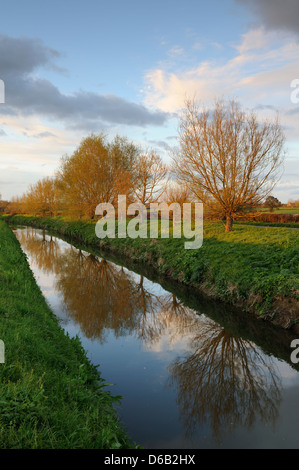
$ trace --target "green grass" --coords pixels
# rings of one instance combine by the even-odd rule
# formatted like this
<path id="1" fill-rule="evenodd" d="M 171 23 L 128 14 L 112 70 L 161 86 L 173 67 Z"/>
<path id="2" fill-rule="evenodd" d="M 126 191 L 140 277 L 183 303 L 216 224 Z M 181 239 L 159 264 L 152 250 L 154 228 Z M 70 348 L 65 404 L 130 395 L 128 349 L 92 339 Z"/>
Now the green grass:
<path id="1" fill-rule="evenodd" d="M 5 363 L 0 365 L 0 448 L 12 449 L 19 448 L 44 448 L 55 449 L 96 448 L 100 449 L 129 448 L 129 440 L 115 412 L 114 405 L 119 399 L 110 394 L 96 367 L 90 364 L 78 338 L 71 338 L 65 334 L 49 307 L 36 283 L 26 257 L 12 231 L 4 222 L 0 220 L 0 339 L 5 343 Z"/>
<path id="2" fill-rule="evenodd" d="M 129 239 L 111 239 L 99 240 L 95 234 L 95 222 L 68 221 L 61 218 L 37 219 L 33 217 L 14 216 L 11 220 L 15 223 L 33 225 L 54 231 L 82 243 L 101 247 L 127 257 L 131 260 L 153 266 L 160 272 L 183 283 L 195 286 L 214 297 L 262 314 L 273 315 L 277 307 L 275 303 L 278 299 L 288 299 L 294 310 L 298 304 L 299 280 L 299 231 L 285 228 L 266 228 L 234 224 L 233 232 L 225 233 L 223 223 L 206 221 L 204 225 L 204 237 L 203 246 L 196 250 L 185 250 L 184 239 Z M 289 314 L 286 307 L 284 314 Z M 297 321 L 297 317 L 291 321 Z"/>
<path id="3" fill-rule="evenodd" d="M 284 222 L 273 222 L 257 221 L 253 221 L 247 220 L 249 221 L 235 221 L 234 224 L 237 225 L 247 225 L 265 227 L 269 227 L 273 228 L 277 227 L 284 228 L 290 228 L 299 229 L 299 223 L 294 222 L 294 223 L 288 222 L 290 223 Z"/>
<path id="4" fill-rule="evenodd" d="M 296 208 L 284 208 L 274 209 L 272 212 L 272 213 L 281 214 L 281 213 L 286 214 L 299 214 L 299 209 L 298 207 Z M 271 212 L 269 208 L 263 208 L 262 207 L 261 212 L 269 213 Z"/>

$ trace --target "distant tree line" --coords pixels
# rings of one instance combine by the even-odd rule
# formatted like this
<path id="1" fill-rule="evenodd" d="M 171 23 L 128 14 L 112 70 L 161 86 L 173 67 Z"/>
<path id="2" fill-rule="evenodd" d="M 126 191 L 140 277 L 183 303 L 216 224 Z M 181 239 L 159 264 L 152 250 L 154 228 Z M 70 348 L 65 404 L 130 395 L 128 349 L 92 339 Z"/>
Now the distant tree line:
<path id="1" fill-rule="evenodd" d="M 62 214 L 80 218 L 94 218 L 96 206 L 100 203 L 109 203 L 116 204 L 118 195 L 126 195 L 128 204 L 132 202 L 140 202 L 147 205 L 160 199 L 167 189 L 168 177 L 168 169 L 158 154 L 151 150 L 144 152 L 133 143 L 124 137 L 117 136 L 110 142 L 104 134 L 96 135 L 92 134 L 83 140 L 73 154 L 62 157 L 59 167 L 54 177 L 45 177 L 29 187 L 28 191 L 21 197 L 14 197 L 10 204 L 10 211 L 16 213 L 30 213 L 41 216 Z"/>
<path id="2" fill-rule="evenodd" d="M 143 150 L 125 137 L 117 136 L 111 141 L 102 133 L 98 135 L 92 134 L 83 139 L 73 154 L 62 157 L 59 167 L 54 177 L 46 177 L 31 185 L 23 196 L 13 198 L 8 206 L 11 213 L 29 213 L 42 216 L 59 214 L 82 218 L 94 218 L 96 206 L 100 203 L 116 203 L 119 195 L 126 195 L 128 204 L 132 202 L 140 202 L 148 207 L 151 203 L 163 200 L 169 203 L 203 202 L 206 214 L 226 221 L 225 231 L 232 230 L 233 221 L 263 202 L 272 210 L 281 203 L 270 194 L 278 180 L 283 157 L 284 134 L 278 118 L 260 123 L 255 113 L 246 113 L 236 101 L 216 101 L 213 109 L 204 108 L 189 99 L 181 115 L 178 139 L 179 146 L 172 156 L 172 164 L 168 168 L 159 154 L 152 150 Z"/>

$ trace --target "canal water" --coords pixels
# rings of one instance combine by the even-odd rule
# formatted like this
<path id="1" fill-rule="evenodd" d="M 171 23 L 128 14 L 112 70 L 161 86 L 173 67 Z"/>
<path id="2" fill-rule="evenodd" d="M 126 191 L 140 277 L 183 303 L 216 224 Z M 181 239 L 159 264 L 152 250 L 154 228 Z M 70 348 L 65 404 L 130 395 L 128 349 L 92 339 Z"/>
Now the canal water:
<path id="1" fill-rule="evenodd" d="M 91 362 L 97 365 L 112 395 L 121 395 L 122 399 L 117 411 L 126 430 L 133 441 L 147 449 L 299 448 L 299 364 L 293 364 L 290 358 L 292 352 L 291 343 L 295 336 L 256 319 L 245 313 L 211 300 L 203 298 L 196 292 L 159 277 L 144 266 L 129 264 L 67 241 L 34 228 L 18 227 L 14 231 L 27 257 L 36 280 L 64 330 L 72 337 L 78 335 Z"/>

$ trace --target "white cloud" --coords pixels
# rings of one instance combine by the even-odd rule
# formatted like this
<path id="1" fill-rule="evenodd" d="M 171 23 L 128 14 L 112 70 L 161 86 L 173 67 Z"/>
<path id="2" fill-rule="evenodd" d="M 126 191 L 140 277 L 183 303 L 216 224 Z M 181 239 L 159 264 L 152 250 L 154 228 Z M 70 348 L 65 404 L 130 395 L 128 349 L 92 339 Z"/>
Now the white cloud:
<path id="1" fill-rule="evenodd" d="M 174 57 L 183 55 L 184 53 L 184 49 L 182 47 L 178 46 L 174 46 L 168 51 L 168 55 L 171 57 Z"/>
<path id="2" fill-rule="evenodd" d="M 234 44 L 228 52 L 235 51 L 234 55 L 226 59 L 224 55 L 220 61 L 213 60 L 200 62 L 198 66 L 182 72 L 168 72 L 167 68 L 162 67 L 149 71 L 145 77 L 146 86 L 144 96 L 146 104 L 162 111 L 173 113 L 178 112 L 184 106 L 186 98 L 193 98 L 206 104 L 211 104 L 217 97 L 236 98 L 246 107 L 250 109 L 254 108 L 261 118 L 271 116 L 278 110 L 287 138 L 287 145 L 291 144 L 291 157 L 287 156 L 287 167 L 294 169 L 299 161 L 299 122 L 296 117 L 297 107 L 291 101 L 291 83 L 294 78 L 299 78 L 299 44 L 295 37 L 288 33 L 267 31 L 262 27 L 244 33 L 238 45 Z M 292 180 L 291 186 L 287 186 L 287 181 L 283 178 L 276 189 L 287 200 L 294 190 L 297 195 L 296 182 Z"/>
<path id="3" fill-rule="evenodd" d="M 193 49 L 197 51 L 202 50 L 204 46 L 203 45 L 201 42 L 198 42 L 194 43 L 192 47 L 193 47 Z"/>
<path id="4" fill-rule="evenodd" d="M 281 97 L 285 100 L 284 104 L 288 106 L 290 93 L 289 87 L 292 79 L 298 74 L 299 66 L 299 44 L 288 36 L 265 31 L 262 27 L 243 35 L 241 43 L 232 47 L 236 50 L 236 55 L 221 63 L 212 60 L 201 62 L 198 67 L 180 72 L 169 72 L 161 67 L 150 71 L 146 74 L 145 79 L 147 86 L 145 90 L 145 103 L 166 112 L 175 112 L 183 106 L 186 96 L 196 96 L 201 101 L 212 101 L 216 96 L 239 97 L 252 104 L 252 98 L 256 104 L 260 104 L 258 100 L 265 100 L 275 105 L 276 98 L 281 105 Z"/>
<path id="5" fill-rule="evenodd" d="M 267 35 L 265 33 L 263 27 L 260 27 L 260 28 L 252 30 L 249 31 L 242 36 L 243 39 L 240 45 L 237 45 L 236 48 L 239 52 L 240 55 L 244 54 L 250 50 L 254 50 L 264 48 L 268 45 L 268 41 L 269 39 Z"/>

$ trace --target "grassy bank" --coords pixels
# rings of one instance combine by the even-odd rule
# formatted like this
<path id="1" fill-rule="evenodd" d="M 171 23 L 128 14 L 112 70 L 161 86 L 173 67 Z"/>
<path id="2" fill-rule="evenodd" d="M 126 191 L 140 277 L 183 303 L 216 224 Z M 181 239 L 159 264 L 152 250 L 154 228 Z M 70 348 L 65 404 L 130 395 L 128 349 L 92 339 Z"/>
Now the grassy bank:
<path id="1" fill-rule="evenodd" d="M 266 227 L 271 227 L 290 228 L 299 229 L 299 222 L 295 223 L 277 222 L 273 222 L 257 221 L 253 221 L 247 220 L 249 221 L 235 221 L 234 223 L 238 225 L 246 225 Z"/>
<path id="2" fill-rule="evenodd" d="M 205 222 L 203 247 L 196 250 L 185 250 L 184 239 L 132 239 L 128 238 L 99 240 L 95 234 L 95 223 L 65 220 L 61 218 L 40 218 L 20 216 L 15 216 L 9 219 L 12 223 L 31 225 L 53 231 L 88 245 L 99 246 L 103 249 L 115 252 L 138 262 L 142 262 L 154 267 L 162 274 L 185 284 L 189 285 L 210 296 L 243 308 L 284 328 L 298 327 L 299 319 L 298 295 L 299 291 L 299 231 L 285 228 L 267 228 L 236 225 L 231 233 L 225 233 L 223 223 Z"/>
<path id="3" fill-rule="evenodd" d="M 128 439 L 115 412 L 113 404 L 116 400 L 106 390 L 105 384 L 95 367 L 90 364 L 78 338 L 72 339 L 65 335 L 56 318 L 48 306 L 33 276 L 24 253 L 10 228 L 0 220 L 0 310 L 1 324 L 0 338 L 5 344 L 5 363 L 0 364 L 0 448 L 49 448 L 53 449 L 62 448 L 68 449 L 83 448 L 129 448 Z"/>

